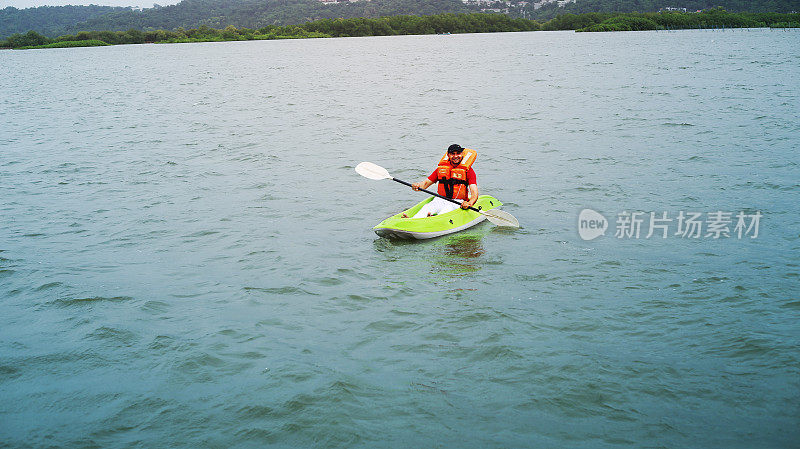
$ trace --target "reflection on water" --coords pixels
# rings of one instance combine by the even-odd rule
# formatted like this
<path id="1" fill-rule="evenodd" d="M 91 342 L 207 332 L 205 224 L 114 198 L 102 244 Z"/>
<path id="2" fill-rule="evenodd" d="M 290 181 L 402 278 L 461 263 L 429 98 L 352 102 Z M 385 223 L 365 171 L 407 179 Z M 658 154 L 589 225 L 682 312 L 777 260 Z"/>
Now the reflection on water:
<path id="1" fill-rule="evenodd" d="M 406 240 L 383 238 L 375 239 L 374 244 L 375 250 L 385 254 L 387 261 L 401 261 L 405 259 L 410 263 L 417 263 L 421 255 L 426 255 L 426 260 L 431 263 L 430 272 L 437 275 L 458 276 L 468 275 L 481 269 L 485 252 L 482 239 L 495 227 L 487 224 L 482 224 L 468 230 L 438 238 L 423 240 Z"/>
<path id="2" fill-rule="evenodd" d="M 470 233 L 450 236 L 450 238 L 443 239 L 443 247 L 445 255 L 468 259 L 476 259 L 483 255 L 485 251 L 482 244 L 483 234 Z"/>
<path id="3" fill-rule="evenodd" d="M 446 274 L 450 276 L 462 276 L 471 274 L 480 270 L 482 257 L 486 253 L 482 243 L 484 235 L 479 233 L 470 233 L 468 234 L 457 234 L 443 238 L 438 246 L 434 259 L 437 263 L 433 265 L 431 271 L 434 273 Z"/>

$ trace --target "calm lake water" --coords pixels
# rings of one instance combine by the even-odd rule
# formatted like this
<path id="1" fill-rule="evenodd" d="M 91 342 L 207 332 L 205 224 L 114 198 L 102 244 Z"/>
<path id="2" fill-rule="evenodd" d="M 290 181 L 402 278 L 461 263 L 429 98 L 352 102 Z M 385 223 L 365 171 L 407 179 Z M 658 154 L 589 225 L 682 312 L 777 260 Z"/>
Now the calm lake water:
<path id="1" fill-rule="evenodd" d="M 797 212 L 800 201 L 800 31 L 762 30 L 601 33 L 558 32 L 182 44 L 0 52 L 0 446 L 19 447 L 676 447 L 797 447 L 800 442 L 800 229 Z M 366 180 L 352 170 L 359 161 L 373 161 L 407 182 L 423 178 L 451 142 L 478 150 L 478 183 L 524 225 L 513 232 L 486 223 L 465 232 L 423 243 L 379 239 L 370 229 L 382 219 L 425 198 L 394 182 Z M 579 236 L 578 214 L 594 209 L 608 221 L 607 234 L 591 241 Z M 680 235 L 678 216 L 700 213 L 700 236 Z M 618 221 L 635 212 L 644 219 L 639 239 Z M 728 237 L 708 235 L 716 211 L 722 213 Z M 669 227 L 647 238 L 651 211 Z M 738 213 L 750 227 L 736 231 Z"/>

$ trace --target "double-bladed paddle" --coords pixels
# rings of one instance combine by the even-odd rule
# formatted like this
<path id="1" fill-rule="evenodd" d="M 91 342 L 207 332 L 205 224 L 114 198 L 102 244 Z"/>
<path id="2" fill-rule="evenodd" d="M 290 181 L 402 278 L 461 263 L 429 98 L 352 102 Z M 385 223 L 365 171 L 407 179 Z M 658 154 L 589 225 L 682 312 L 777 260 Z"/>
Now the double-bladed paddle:
<path id="1" fill-rule="evenodd" d="M 367 178 L 375 180 L 389 179 L 413 188 L 412 184 L 393 177 L 389 173 L 386 169 L 371 162 L 361 162 L 355 167 L 355 171 L 359 174 Z M 470 206 L 469 209 L 484 215 L 489 221 L 498 226 L 518 228 L 520 227 L 519 221 L 514 216 L 507 212 L 501 210 L 495 209 L 484 211 Z M 461 204 L 459 201 L 443 196 L 425 189 L 419 189 L 419 190 L 439 198 L 441 198 L 456 204 Z"/>

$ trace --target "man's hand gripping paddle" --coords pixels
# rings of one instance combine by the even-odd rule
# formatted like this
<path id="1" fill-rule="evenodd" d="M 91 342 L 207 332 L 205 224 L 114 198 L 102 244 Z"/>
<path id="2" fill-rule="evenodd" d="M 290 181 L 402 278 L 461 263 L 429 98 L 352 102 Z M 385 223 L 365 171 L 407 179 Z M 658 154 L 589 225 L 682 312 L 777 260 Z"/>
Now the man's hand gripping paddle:
<path id="1" fill-rule="evenodd" d="M 375 180 L 390 179 L 407 186 L 412 187 L 412 184 L 393 177 L 389 173 L 386 169 L 371 162 L 361 162 L 355 167 L 355 171 L 362 176 Z M 489 221 L 498 226 L 507 227 L 519 228 L 520 225 L 517 219 L 509 213 L 501 210 L 495 209 L 484 211 L 470 206 L 469 209 L 484 215 Z M 425 189 L 418 189 L 429 194 L 446 200 L 456 204 L 461 204 L 459 201 L 443 196 Z"/>

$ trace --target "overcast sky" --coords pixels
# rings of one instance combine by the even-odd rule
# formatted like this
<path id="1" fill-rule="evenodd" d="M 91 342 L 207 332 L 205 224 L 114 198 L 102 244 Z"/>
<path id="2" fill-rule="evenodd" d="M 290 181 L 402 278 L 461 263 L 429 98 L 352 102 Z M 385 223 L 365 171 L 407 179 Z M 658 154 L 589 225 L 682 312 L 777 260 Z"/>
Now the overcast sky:
<path id="1" fill-rule="evenodd" d="M 151 8 L 154 3 L 165 6 L 179 3 L 180 0 L 164 0 L 162 1 L 156 0 L 75 0 L 0 0 L 0 9 L 11 6 L 20 9 L 42 6 L 84 5 L 92 4 L 106 6 L 137 6 L 145 8 Z"/>

